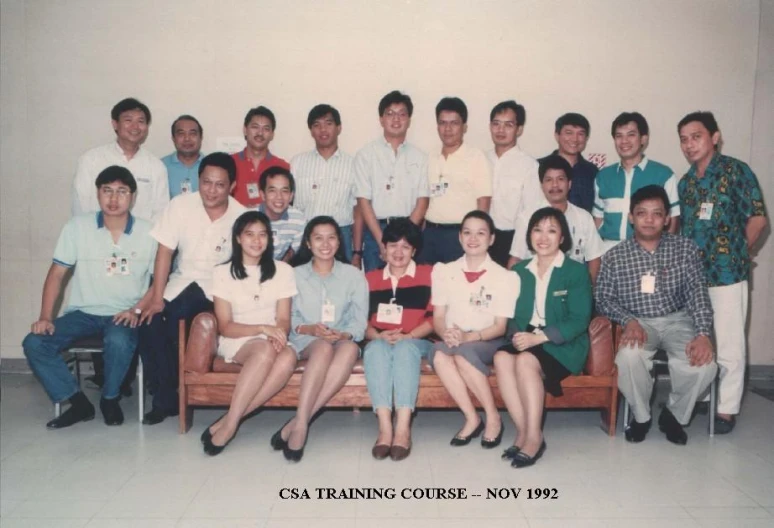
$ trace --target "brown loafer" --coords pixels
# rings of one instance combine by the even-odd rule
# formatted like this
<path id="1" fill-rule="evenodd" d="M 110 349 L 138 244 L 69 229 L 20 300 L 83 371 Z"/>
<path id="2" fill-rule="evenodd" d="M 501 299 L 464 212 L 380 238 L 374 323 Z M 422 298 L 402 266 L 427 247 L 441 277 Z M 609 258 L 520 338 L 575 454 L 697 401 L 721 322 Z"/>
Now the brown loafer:
<path id="1" fill-rule="evenodd" d="M 389 453 L 390 457 L 393 461 L 399 461 L 403 460 L 409 456 L 411 451 L 411 445 L 405 447 L 397 445 L 393 445 L 390 449 Z"/>
<path id="2" fill-rule="evenodd" d="M 391 451 L 391 446 L 382 444 L 378 444 L 373 446 L 372 451 L 372 455 L 375 459 L 379 460 L 383 460 L 389 456 Z"/>

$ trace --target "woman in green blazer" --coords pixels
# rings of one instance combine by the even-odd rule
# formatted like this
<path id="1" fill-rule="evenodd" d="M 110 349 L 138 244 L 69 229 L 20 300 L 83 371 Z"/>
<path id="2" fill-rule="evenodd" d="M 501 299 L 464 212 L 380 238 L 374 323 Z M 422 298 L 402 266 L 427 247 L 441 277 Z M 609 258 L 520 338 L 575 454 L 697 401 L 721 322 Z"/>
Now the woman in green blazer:
<path id="1" fill-rule="evenodd" d="M 532 465 L 541 457 L 546 448 L 541 426 L 545 392 L 561 397 L 561 380 L 570 375 L 580 373 L 585 363 L 589 348 L 588 328 L 592 309 L 592 289 L 589 273 L 584 265 L 565 257 L 565 253 L 571 249 L 572 240 L 565 216 L 557 209 L 546 207 L 535 212 L 528 223 L 527 246 L 536 254 L 535 258 L 520 262 L 512 268 L 520 277 L 521 289 L 513 318 L 509 320 L 507 336 L 511 336 L 511 343 L 498 351 L 494 359 L 499 390 L 518 432 L 514 445 L 503 452 L 503 458 L 511 460 L 512 467 L 524 467 Z"/>

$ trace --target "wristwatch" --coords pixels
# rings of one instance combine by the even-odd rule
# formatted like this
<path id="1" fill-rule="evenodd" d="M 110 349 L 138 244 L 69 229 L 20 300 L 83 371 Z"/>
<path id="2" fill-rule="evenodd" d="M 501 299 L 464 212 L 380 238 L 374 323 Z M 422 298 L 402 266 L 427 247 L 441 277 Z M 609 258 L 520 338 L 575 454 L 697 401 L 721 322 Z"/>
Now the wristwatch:
<path id="1" fill-rule="evenodd" d="M 363 255 L 363 251 L 361 250 L 354 250 L 352 251 L 353 255 L 357 255 L 362 257 Z"/>

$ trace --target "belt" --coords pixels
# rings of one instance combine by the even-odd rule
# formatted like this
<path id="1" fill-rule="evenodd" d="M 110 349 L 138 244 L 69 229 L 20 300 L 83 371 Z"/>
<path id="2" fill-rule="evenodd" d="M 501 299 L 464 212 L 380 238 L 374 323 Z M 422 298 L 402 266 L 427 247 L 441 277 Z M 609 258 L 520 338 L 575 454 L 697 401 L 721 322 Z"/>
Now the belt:
<path id="1" fill-rule="evenodd" d="M 441 229 L 455 229 L 459 231 L 461 224 L 457 223 L 438 223 L 432 222 L 428 220 L 426 223 L 426 227 L 436 228 Z"/>
<path id="2" fill-rule="evenodd" d="M 381 223 L 388 224 L 392 222 L 400 219 L 403 220 L 407 219 L 409 217 L 394 216 L 380 219 L 377 220 Z"/>

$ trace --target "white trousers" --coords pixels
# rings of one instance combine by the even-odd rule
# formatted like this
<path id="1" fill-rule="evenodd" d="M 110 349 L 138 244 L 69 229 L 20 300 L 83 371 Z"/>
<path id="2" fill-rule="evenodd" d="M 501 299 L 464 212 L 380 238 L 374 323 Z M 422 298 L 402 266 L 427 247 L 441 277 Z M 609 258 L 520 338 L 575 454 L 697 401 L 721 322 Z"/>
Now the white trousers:
<path id="1" fill-rule="evenodd" d="M 720 370 L 719 391 L 717 413 L 735 415 L 739 413 L 744 389 L 744 379 L 746 363 L 746 339 L 745 332 L 748 308 L 748 281 L 743 281 L 732 285 L 713 287 L 708 288 L 714 315 L 714 329 L 716 345 L 717 360 Z"/>

